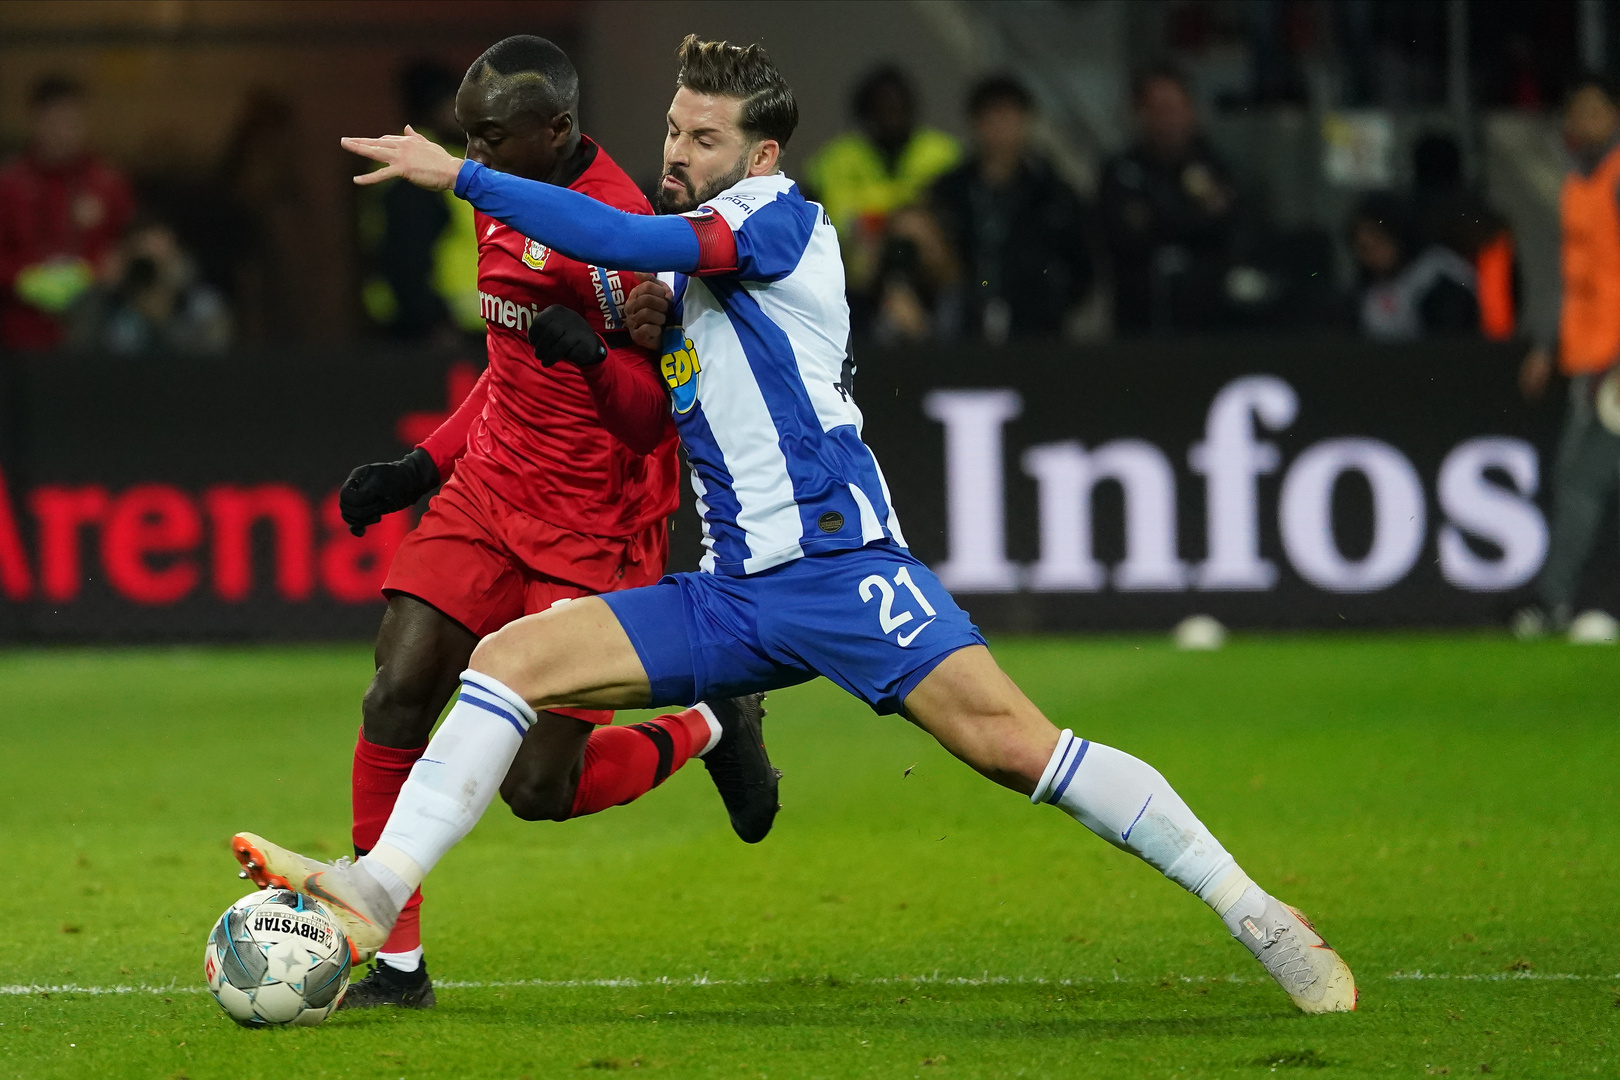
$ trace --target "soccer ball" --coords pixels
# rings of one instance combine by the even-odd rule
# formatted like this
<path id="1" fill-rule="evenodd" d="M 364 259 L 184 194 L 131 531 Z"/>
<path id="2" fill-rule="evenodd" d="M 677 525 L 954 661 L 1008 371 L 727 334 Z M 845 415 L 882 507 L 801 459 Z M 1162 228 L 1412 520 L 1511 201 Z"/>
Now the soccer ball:
<path id="1" fill-rule="evenodd" d="M 332 917 L 317 901 L 287 890 L 264 890 L 244 896 L 229 907 L 216 922 L 205 949 L 204 971 L 209 989 L 228 1016 L 246 1028 L 290 1024 L 309 1026 L 323 1021 L 340 1003 L 349 983 L 350 945 Z"/>

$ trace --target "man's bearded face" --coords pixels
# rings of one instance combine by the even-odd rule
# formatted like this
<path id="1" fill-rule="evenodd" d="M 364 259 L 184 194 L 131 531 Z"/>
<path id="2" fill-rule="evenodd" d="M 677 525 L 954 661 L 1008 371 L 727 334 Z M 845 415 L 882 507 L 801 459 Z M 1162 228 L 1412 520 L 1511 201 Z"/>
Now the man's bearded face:
<path id="1" fill-rule="evenodd" d="M 747 157 L 741 156 L 730 170 L 701 183 L 696 182 L 687 168 L 666 163 L 664 177 L 656 198 L 656 209 L 662 214 L 677 214 L 690 212 L 742 180 L 747 174 Z"/>
<path id="2" fill-rule="evenodd" d="M 734 98 L 696 93 L 685 86 L 678 88 L 668 113 L 663 159 L 663 174 L 655 202 L 661 213 L 683 213 L 690 212 L 748 176 L 750 159 L 759 151 L 759 141 L 741 129 L 742 102 Z"/>

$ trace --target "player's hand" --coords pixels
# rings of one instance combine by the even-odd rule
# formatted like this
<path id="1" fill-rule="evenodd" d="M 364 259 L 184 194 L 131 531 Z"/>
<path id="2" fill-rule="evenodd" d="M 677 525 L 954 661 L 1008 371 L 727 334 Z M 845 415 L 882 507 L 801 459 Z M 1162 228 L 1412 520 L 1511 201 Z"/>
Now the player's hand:
<path id="1" fill-rule="evenodd" d="M 606 346 L 602 339 L 578 312 L 562 305 L 551 305 L 533 318 L 528 329 L 528 337 L 537 359 L 548 368 L 559 362 L 569 362 L 580 368 L 590 367 L 600 363 L 606 358 Z"/>
<path id="2" fill-rule="evenodd" d="M 634 287 L 625 301 L 625 325 L 633 341 L 643 348 L 657 352 L 661 344 L 662 333 L 673 307 L 673 291 L 663 282 L 655 278 L 642 282 Z"/>
<path id="3" fill-rule="evenodd" d="M 1527 400 L 1533 402 L 1539 400 L 1544 393 L 1554 368 L 1554 362 L 1551 350 L 1541 345 L 1531 349 L 1522 363 L 1519 375 L 1519 385 L 1522 393 Z"/>
<path id="4" fill-rule="evenodd" d="M 353 177 L 354 184 L 371 186 L 400 176 L 418 186 L 431 190 L 451 190 L 464 163 L 442 147 L 416 132 L 407 124 L 404 134 L 370 138 L 344 137 L 340 141 L 344 148 L 366 158 L 383 163 L 386 167 Z"/>
<path id="5" fill-rule="evenodd" d="M 440 483 L 438 468 L 426 450 L 418 446 L 402 459 L 394 462 L 366 464 L 354 469 L 339 491 L 340 514 L 354 536 L 362 536 L 367 526 L 377 524 L 383 515 L 409 507 Z"/>

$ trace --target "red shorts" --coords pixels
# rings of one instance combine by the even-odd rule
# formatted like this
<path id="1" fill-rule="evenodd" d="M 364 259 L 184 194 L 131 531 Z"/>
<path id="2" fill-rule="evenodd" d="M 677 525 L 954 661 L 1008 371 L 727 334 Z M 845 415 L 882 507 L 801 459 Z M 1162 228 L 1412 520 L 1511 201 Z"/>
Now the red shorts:
<path id="1" fill-rule="evenodd" d="M 481 638 L 523 615 L 539 612 L 568 599 L 654 584 L 664 575 L 668 540 L 667 526 L 661 518 L 639 534 L 626 538 L 593 537 L 563 529 L 514 510 L 475 476 L 458 470 L 433 498 L 426 513 L 397 549 L 382 588 L 385 594 L 405 594 L 426 602 Z M 562 708 L 547 710 L 597 724 L 612 723 L 613 711 Z"/>

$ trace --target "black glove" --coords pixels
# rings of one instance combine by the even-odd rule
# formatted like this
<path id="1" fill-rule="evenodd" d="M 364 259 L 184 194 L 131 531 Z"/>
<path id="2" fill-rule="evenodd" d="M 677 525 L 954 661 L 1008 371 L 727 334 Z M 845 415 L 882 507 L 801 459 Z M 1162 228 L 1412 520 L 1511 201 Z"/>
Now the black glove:
<path id="1" fill-rule="evenodd" d="M 399 461 L 363 465 L 354 469 L 339 491 L 340 514 L 354 536 L 363 536 L 366 527 L 376 524 L 383 515 L 409 507 L 440 483 L 438 470 L 428 452 L 419 446 Z"/>
<path id="2" fill-rule="evenodd" d="M 569 362 L 581 368 L 598 365 L 606 358 L 607 350 L 604 341 L 578 312 L 562 305 L 552 305 L 534 317 L 528 329 L 528 336 L 537 359 L 548 368 L 559 362 Z"/>

